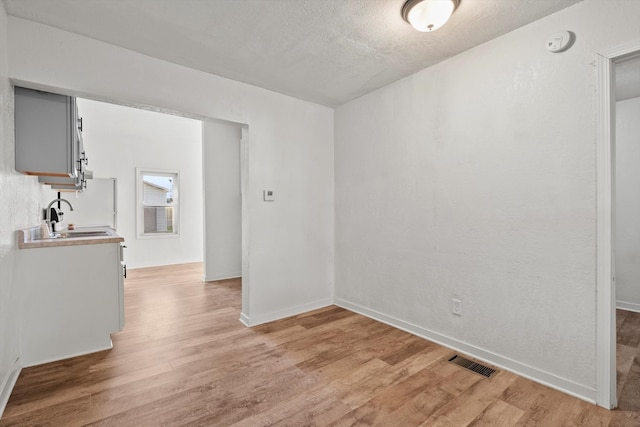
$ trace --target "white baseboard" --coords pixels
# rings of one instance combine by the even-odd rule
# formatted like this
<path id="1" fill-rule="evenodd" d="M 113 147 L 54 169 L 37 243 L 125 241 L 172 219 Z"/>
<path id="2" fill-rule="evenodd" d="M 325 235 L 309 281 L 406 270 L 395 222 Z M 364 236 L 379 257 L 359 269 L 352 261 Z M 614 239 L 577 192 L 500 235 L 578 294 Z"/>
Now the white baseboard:
<path id="1" fill-rule="evenodd" d="M 132 262 L 127 262 L 125 253 L 125 262 L 128 266 L 128 270 L 141 269 L 146 268 L 159 267 L 176 265 L 187 264 L 195 263 L 204 261 L 200 258 L 196 259 L 168 260 L 159 263 L 154 261 L 150 262 L 145 262 L 137 264 Z"/>
<path id="2" fill-rule="evenodd" d="M 17 358 L 11 369 L 6 377 L 2 379 L 0 390 L 0 419 L 3 414 L 11 394 L 21 371 L 21 367 L 18 359 Z"/>
<path id="3" fill-rule="evenodd" d="M 94 353 L 107 350 L 111 350 L 113 346 L 111 338 L 109 337 L 108 343 L 102 344 L 97 344 L 94 348 L 72 353 L 60 355 L 54 357 L 42 359 L 38 359 L 34 361 L 25 361 L 23 368 L 30 367 L 58 361 Z"/>
<path id="4" fill-rule="evenodd" d="M 239 271 L 238 272 L 234 272 L 226 274 L 222 274 L 211 276 L 203 276 L 203 280 L 204 282 L 208 282 L 224 280 L 237 278 L 242 277 L 242 273 L 243 272 Z"/>
<path id="5" fill-rule="evenodd" d="M 632 303 L 621 301 L 616 301 L 616 308 L 618 309 L 635 312 L 640 312 L 640 304 Z"/>
<path id="6" fill-rule="evenodd" d="M 309 303 L 291 307 L 281 310 L 251 316 L 251 317 L 241 314 L 240 321 L 247 326 L 251 327 L 292 316 L 332 305 L 333 304 L 331 298 L 327 298 Z"/>
<path id="7" fill-rule="evenodd" d="M 247 327 L 250 327 L 250 321 L 248 316 L 247 316 L 243 313 L 241 313 L 240 318 L 240 322 Z"/>
<path id="8" fill-rule="evenodd" d="M 521 363 L 517 361 L 491 352 L 421 327 L 350 302 L 336 297 L 333 304 L 363 315 L 452 349 L 458 351 L 536 382 L 560 391 L 591 403 L 596 403 L 596 389 L 582 385 L 558 376 Z"/>

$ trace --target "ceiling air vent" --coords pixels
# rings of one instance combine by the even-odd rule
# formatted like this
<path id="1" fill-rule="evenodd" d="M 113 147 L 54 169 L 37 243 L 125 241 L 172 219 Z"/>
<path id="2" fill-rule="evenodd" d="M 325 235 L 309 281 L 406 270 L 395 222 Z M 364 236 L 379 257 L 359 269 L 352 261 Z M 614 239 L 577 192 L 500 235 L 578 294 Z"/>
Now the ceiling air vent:
<path id="1" fill-rule="evenodd" d="M 473 372 L 482 376 L 486 378 L 490 378 L 499 371 L 489 367 L 473 361 L 459 355 L 455 354 L 447 360 L 451 363 L 455 364 Z"/>

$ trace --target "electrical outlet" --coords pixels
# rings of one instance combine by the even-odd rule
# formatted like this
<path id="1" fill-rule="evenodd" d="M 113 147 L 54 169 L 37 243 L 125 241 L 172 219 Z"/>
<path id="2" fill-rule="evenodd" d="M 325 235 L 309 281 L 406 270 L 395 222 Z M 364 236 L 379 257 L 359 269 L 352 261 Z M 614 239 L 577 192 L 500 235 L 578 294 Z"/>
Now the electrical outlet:
<path id="1" fill-rule="evenodd" d="M 264 201 L 275 201 L 275 195 L 273 190 L 263 190 L 263 195 Z"/>
<path id="2" fill-rule="evenodd" d="M 460 316 L 462 315 L 462 302 L 460 299 L 456 298 L 452 298 L 452 314 Z"/>

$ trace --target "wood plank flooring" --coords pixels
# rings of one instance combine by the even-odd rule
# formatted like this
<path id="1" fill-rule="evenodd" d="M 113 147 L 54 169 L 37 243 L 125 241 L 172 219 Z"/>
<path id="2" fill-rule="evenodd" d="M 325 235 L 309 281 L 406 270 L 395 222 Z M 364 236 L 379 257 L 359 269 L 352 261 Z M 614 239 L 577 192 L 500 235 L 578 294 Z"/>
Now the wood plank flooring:
<path id="1" fill-rule="evenodd" d="M 617 354 L 616 354 L 618 405 L 619 409 L 625 411 L 633 411 L 640 412 L 640 313 L 620 310 L 617 310 L 616 314 L 617 322 Z"/>
<path id="2" fill-rule="evenodd" d="M 239 321 L 241 290 L 240 280 L 203 283 L 200 263 L 130 271 L 126 284 L 126 328 L 113 336 L 114 349 L 23 370 L 11 397 L 0 426 L 48 425 L 53 426 L 228 426 L 359 426 L 639 426 L 640 422 L 637 400 L 630 410 L 608 411 L 504 371 L 488 380 L 445 361 L 451 350 L 334 306 L 253 328 L 245 328 Z M 630 377 L 622 387 L 638 392 Z M 628 351 L 629 367 L 636 366 L 635 358 Z"/>

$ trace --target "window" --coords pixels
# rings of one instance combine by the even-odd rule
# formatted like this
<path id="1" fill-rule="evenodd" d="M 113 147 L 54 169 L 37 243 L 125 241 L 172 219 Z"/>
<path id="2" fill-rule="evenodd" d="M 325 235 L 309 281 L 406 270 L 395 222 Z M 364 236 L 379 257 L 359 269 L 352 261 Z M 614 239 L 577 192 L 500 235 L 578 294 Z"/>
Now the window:
<path id="1" fill-rule="evenodd" d="M 138 236 L 144 237 L 155 236 L 179 235 L 179 203 L 178 192 L 179 174 L 175 171 L 141 169 L 137 168 L 137 198 L 138 212 L 137 216 L 138 230 Z"/>

